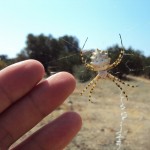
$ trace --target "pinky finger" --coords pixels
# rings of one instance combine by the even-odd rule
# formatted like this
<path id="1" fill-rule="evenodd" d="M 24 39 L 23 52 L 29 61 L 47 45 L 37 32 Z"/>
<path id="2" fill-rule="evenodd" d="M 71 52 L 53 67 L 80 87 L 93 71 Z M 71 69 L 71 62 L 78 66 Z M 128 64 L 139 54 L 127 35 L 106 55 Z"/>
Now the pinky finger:
<path id="1" fill-rule="evenodd" d="M 80 130 L 82 122 L 80 117 L 77 113 L 73 112 L 69 112 L 62 115 L 58 118 L 41 129 L 35 133 L 30 137 L 22 143 L 13 149 L 14 150 L 51 150 L 60 150 L 66 147 L 72 139 L 77 133 Z"/>

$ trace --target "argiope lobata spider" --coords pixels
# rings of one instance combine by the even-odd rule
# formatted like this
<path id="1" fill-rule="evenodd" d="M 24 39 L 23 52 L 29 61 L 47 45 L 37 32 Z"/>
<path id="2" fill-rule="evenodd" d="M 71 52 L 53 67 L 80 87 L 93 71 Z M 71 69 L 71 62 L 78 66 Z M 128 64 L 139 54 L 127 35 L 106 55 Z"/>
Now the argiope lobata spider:
<path id="1" fill-rule="evenodd" d="M 102 51 L 98 49 L 95 50 L 92 54 L 91 58 L 91 62 L 89 63 L 87 63 L 83 56 L 83 52 L 81 50 L 80 53 L 82 62 L 85 66 L 87 68 L 90 70 L 94 71 L 98 73 L 96 77 L 85 87 L 81 93 L 81 95 L 91 86 L 92 86 L 90 90 L 89 97 L 89 101 L 91 101 L 91 96 L 94 89 L 95 88 L 98 81 L 98 80 L 102 78 L 103 79 L 107 78 L 114 82 L 117 86 L 122 92 L 125 96 L 128 101 L 128 97 L 126 93 L 123 89 L 121 85 L 119 84 L 123 84 L 131 87 L 134 88 L 135 86 L 128 84 L 116 77 L 109 73 L 108 71 L 113 68 L 117 66 L 121 61 L 125 52 L 122 41 L 121 35 L 119 34 L 121 42 L 122 48 L 120 52 L 119 56 L 116 60 L 116 61 L 111 64 L 110 63 L 110 58 L 108 56 L 108 52 L 106 51 Z"/>

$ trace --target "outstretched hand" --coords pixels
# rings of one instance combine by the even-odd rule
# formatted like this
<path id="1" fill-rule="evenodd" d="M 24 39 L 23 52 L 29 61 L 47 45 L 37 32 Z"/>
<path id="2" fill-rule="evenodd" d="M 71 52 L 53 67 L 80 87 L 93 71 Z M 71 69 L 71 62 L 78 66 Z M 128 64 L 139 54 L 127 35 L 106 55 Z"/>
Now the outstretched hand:
<path id="1" fill-rule="evenodd" d="M 10 66 L 4 69 L 0 73 L 0 150 L 6 150 L 18 139 L 36 125 L 40 121 L 46 116 L 62 104 L 65 99 L 71 94 L 75 87 L 75 81 L 73 77 L 68 73 L 64 72 L 58 73 L 48 78 L 49 79 L 42 80 L 44 73 L 44 69 L 42 65 L 38 61 L 32 60 L 27 60 Z M 73 112 L 68 112 L 48 124 L 32 135 L 26 140 L 14 148 L 12 150 L 61 150 L 67 145 L 80 129 L 81 125 L 81 118 L 77 113 Z"/>

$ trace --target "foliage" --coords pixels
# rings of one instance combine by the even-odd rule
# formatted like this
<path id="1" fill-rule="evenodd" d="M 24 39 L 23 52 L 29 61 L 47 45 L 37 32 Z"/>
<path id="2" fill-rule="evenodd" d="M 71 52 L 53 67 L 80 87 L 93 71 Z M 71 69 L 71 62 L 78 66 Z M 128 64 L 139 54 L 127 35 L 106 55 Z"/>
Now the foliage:
<path id="1" fill-rule="evenodd" d="M 7 66 L 7 64 L 2 60 L 0 60 L 0 70 L 1 70 Z"/>
<path id="2" fill-rule="evenodd" d="M 49 74 L 48 67 L 48 62 L 52 60 L 56 57 L 57 53 L 58 52 L 54 53 L 53 47 L 53 43 L 55 43 L 55 42 L 52 37 L 52 36 L 47 37 L 42 34 L 38 36 L 34 36 L 33 34 L 29 34 L 27 37 L 27 39 L 26 46 L 24 50 L 25 50 L 27 54 L 30 59 L 35 59 L 41 62 L 43 65 L 47 74 Z"/>
<path id="3" fill-rule="evenodd" d="M 25 51 L 24 49 L 22 50 L 21 51 L 18 55 L 17 53 L 16 62 L 22 61 L 28 59 L 29 59 L 29 57 L 27 53 L 27 51 Z"/>
<path id="4" fill-rule="evenodd" d="M 15 63 L 15 59 L 8 59 L 8 56 L 6 55 L 0 55 L 0 70 L 14 63 Z"/>
<path id="5" fill-rule="evenodd" d="M 42 34 L 38 36 L 32 35 L 34 34 L 29 34 L 27 37 L 27 43 L 26 41 L 27 46 L 25 48 L 23 52 L 27 52 L 26 53 L 28 58 L 33 59 L 35 59 L 41 62 L 43 65 L 48 76 L 50 73 L 50 71 L 61 71 L 59 70 L 67 71 L 71 73 L 72 73 L 72 69 L 74 64 L 79 64 L 79 58 L 76 54 L 75 56 L 74 54 L 78 52 L 78 43 L 77 39 L 71 36 L 65 36 L 61 37 L 58 39 L 53 38 L 50 34 L 50 36 L 46 36 Z M 25 56 L 24 53 L 22 53 L 23 55 L 20 54 L 20 57 Z M 68 55 L 74 55 L 72 56 L 74 57 L 69 57 L 67 58 Z M 62 58 L 66 58 L 67 59 L 62 59 Z"/>
<path id="6" fill-rule="evenodd" d="M 74 66 L 73 71 L 74 69 L 74 74 L 77 79 L 79 79 L 80 82 L 85 82 L 89 80 L 90 80 L 90 79 L 95 77 L 95 72 L 92 71 L 87 69 L 87 67 L 86 69 L 84 65 L 79 65 L 81 66 Z"/>
<path id="7" fill-rule="evenodd" d="M 144 57 L 143 60 L 143 66 L 144 66 L 142 70 L 143 70 L 143 74 L 141 75 L 145 75 L 143 76 L 149 79 L 150 79 L 150 56 L 148 57 Z"/>
<path id="8" fill-rule="evenodd" d="M 138 76 L 142 74 L 142 68 L 144 67 L 143 64 L 143 59 L 144 57 L 140 51 L 136 51 L 134 50 L 130 47 L 129 49 L 125 50 L 125 53 L 123 58 L 120 64 L 116 67 L 111 70 L 111 74 L 112 73 L 120 78 L 121 78 L 125 75 L 130 74 Z M 108 48 L 108 51 L 111 59 L 111 63 L 113 63 L 117 58 L 121 49 L 118 45 L 115 45 L 115 46 Z"/>
<path id="9" fill-rule="evenodd" d="M 79 50 L 78 41 L 75 37 L 65 35 L 65 36 L 59 38 L 58 43 L 59 41 L 60 48 L 59 55 L 57 63 L 57 65 L 60 71 L 61 70 L 68 71 L 68 72 L 73 73 L 73 66 L 76 65 L 80 65 L 81 63 L 81 59 L 79 54 Z"/>

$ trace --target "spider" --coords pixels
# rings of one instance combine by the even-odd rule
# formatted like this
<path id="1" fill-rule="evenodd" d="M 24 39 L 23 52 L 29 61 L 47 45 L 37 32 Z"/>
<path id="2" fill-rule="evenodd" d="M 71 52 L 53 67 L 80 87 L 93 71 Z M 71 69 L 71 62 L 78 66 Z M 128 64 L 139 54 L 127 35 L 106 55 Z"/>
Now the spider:
<path id="1" fill-rule="evenodd" d="M 108 52 L 97 49 L 93 52 L 91 57 L 91 62 L 89 63 L 88 64 L 84 58 L 83 53 L 81 50 L 80 53 L 82 62 L 85 66 L 87 68 L 90 70 L 97 72 L 97 74 L 95 78 L 91 81 L 89 83 L 83 90 L 80 94 L 83 95 L 84 92 L 91 86 L 92 86 L 89 93 L 89 101 L 92 102 L 91 100 L 91 96 L 93 91 L 97 84 L 99 79 L 105 79 L 107 78 L 114 82 L 116 85 L 122 92 L 128 101 L 128 97 L 126 93 L 123 89 L 121 85 L 121 84 L 134 88 L 135 86 L 128 84 L 116 77 L 109 73 L 108 71 L 113 68 L 120 64 L 120 62 L 121 62 L 125 52 L 122 41 L 121 35 L 119 33 L 120 41 L 121 39 L 121 44 L 122 48 L 118 57 L 114 63 L 110 64 L 110 60 L 111 60 L 108 56 Z"/>

